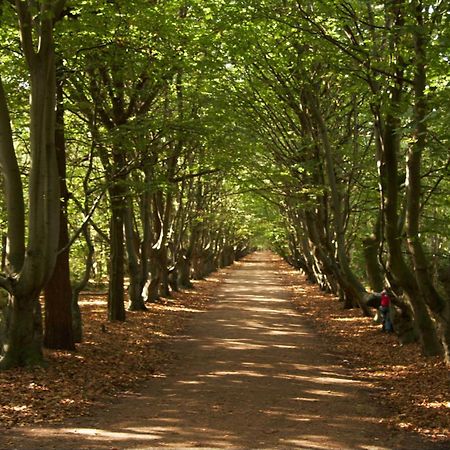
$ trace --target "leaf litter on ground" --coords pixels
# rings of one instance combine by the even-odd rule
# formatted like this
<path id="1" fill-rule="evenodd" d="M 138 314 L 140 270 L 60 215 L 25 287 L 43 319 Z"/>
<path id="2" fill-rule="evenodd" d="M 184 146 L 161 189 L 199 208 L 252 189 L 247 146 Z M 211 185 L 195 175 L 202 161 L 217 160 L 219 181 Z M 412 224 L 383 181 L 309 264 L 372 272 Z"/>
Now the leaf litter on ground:
<path id="1" fill-rule="evenodd" d="M 0 372 L 0 425 L 4 427 L 23 426 L 35 424 L 60 422 L 67 418 L 88 415 L 97 407 L 128 391 L 135 389 L 138 384 L 153 377 L 163 376 L 165 366 L 174 359 L 167 346 L 163 344 L 181 332 L 188 318 L 206 309 L 222 279 L 228 273 L 226 268 L 203 281 L 194 281 L 194 289 L 175 293 L 169 298 L 162 298 L 157 302 L 147 304 L 148 310 L 143 312 L 127 312 L 127 320 L 123 322 L 108 322 L 106 309 L 107 301 L 106 294 L 91 292 L 83 293 L 80 303 L 83 319 L 84 335 L 82 343 L 78 344 L 76 351 L 66 351 L 44 350 L 49 367 L 21 368 Z"/>
<path id="2" fill-rule="evenodd" d="M 450 441 L 450 372 L 442 357 L 425 357 L 421 355 L 418 343 L 404 345 L 400 344 L 395 334 L 386 334 L 381 331 L 381 326 L 369 317 L 363 317 L 359 309 L 345 309 L 335 296 L 322 292 L 317 285 L 310 284 L 300 272 L 294 270 L 281 260 L 278 269 L 292 289 L 292 299 L 297 310 L 308 319 L 310 324 L 327 340 L 328 344 L 341 359 L 344 364 L 350 367 L 354 376 L 372 382 L 376 396 L 375 400 L 382 404 L 390 411 L 390 415 L 382 420 L 390 427 L 409 430 L 432 440 L 443 441 Z"/>
<path id="3" fill-rule="evenodd" d="M 48 368 L 20 369 L 0 372 L 0 425 L 7 427 L 60 422 L 67 418 L 91 414 L 94 408 L 109 402 L 119 395 L 138 389 L 138 384 L 153 377 L 164 376 L 165 367 L 175 359 L 168 345 L 162 345 L 181 332 L 190 318 L 207 309 L 223 279 L 232 268 L 227 268 L 202 281 L 196 281 L 194 289 L 176 293 L 155 303 L 148 304 L 148 312 L 127 312 L 127 322 L 106 322 L 106 295 L 93 292 L 84 293 L 80 302 L 84 321 L 84 339 L 75 352 L 46 350 Z M 318 287 L 307 283 L 305 277 L 282 261 L 275 261 L 279 273 L 292 289 L 292 300 L 296 308 L 328 343 L 341 358 L 343 364 L 350 367 L 354 376 L 369 380 L 374 387 L 375 398 L 391 412 L 384 420 L 388 426 L 410 430 L 434 440 L 450 440 L 450 412 L 449 371 L 441 358 L 423 358 L 416 344 L 401 346 L 394 335 L 383 334 L 373 320 L 362 316 L 359 310 L 346 310 L 334 296 L 321 292 Z M 234 267 L 238 267 L 243 263 L 236 263 Z"/>

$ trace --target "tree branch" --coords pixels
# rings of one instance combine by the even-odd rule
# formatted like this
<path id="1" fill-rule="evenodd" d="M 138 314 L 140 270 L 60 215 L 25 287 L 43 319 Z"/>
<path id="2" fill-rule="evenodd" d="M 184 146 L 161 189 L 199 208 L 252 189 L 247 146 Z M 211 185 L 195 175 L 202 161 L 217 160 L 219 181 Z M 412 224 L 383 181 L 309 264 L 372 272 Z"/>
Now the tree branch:
<path id="1" fill-rule="evenodd" d="M 23 0 L 16 0 L 15 3 L 18 16 L 19 20 L 19 25 L 21 40 L 22 48 L 24 52 L 27 63 L 29 68 L 33 67 L 33 62 L 36 56 L 33 46 L 32 25 L 32 18 L 28 8 L 27 2 Z"/>
<path id="2" fill-rule="evenodd" d="M 105 188 L 95 200 L 90 210 L 86 216 L 85 216 L 83 221 L 81 225 L 77 231 L 74 234 L 67 244 L 67 245 L 58 251 L 58 255 L 68 250 L 75 241 L 83 231 L 89 221 L 90 223 L 91 221 L 92 216 L 104 195 L 106 191 L 106 189 Z"/>
<path id="3" fill-rule="evenodd" d="M 217 168 L 215 169 L 211 169 L 202 171 L 197 173 L 193 173 L 187 174 L 182 176 L 169 178 L 169 182 L 175 183 L 187 180 L 192 178 L 201 177 L 201 176 L 206 175 L 217 173 L 221 171 L 222 170 Z"/>
<path id="4" fill-rule="evenodd" d="M 23 261 L 25 250 L 25 218 L 23 192 L 23 188 L 18 164 L 15 151 L 8 107 L 1 77 L 0 78 L 0 167 L 4 180 L 5 198 L 6 202 L 8 225 L 8 239 L 9 243 L 8 258 L 8 263 L 12 272 L 20 271 Z"/>

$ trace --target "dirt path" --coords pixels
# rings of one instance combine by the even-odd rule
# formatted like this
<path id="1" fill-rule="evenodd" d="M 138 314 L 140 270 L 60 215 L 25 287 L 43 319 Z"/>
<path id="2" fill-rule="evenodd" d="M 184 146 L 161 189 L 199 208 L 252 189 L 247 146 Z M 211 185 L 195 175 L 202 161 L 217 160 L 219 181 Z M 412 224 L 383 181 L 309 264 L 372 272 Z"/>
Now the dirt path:
<path id="1" fill-rule="evenodd" d="M 199 314 L 188 326 L 185 334 L 169 344 L 176 358 L 164 377 L 156 378 L 146 385 L 140 393 L 128 396 L 96 413 L 93 417 L 74 420 L 58 427 L 16 430 L 0 437 L 0 448 L 43 449 L 104 449 L 170 447 L 350 449 L 423 449 L 425 445 L 413 436 L 387 430 L 380 420 L 386 412 L 376 405 L 370 386 L 354 380 L 318 336 L 305 325 L 302 318 L 290 305 L 289 292 L 276 272 L 270 254 L 257 252 L 230 274 L 217 294 L 218 299 L 210 310 Z"/>

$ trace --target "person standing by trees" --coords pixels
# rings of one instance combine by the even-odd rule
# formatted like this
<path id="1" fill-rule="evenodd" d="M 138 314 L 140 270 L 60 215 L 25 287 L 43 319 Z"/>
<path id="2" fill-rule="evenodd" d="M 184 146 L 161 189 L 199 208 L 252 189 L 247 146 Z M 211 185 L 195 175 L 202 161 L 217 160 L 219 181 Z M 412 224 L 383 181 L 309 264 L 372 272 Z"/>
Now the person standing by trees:
<path id="1" fill-rule="evenodd" d="M 391 300 L 389 295 L 386 289 L 383 289 L 381 296 L 380 310 L 382 322 L 382 331 L 393 332 L 393 327 L 391 317 Z"/>

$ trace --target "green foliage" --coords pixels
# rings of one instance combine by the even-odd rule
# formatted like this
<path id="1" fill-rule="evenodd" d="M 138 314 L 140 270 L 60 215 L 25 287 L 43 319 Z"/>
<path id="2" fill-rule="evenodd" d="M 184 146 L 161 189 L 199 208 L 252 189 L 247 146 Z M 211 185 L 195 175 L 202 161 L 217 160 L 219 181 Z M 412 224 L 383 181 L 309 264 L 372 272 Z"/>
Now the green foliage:
<path id="1" fill-rule="evenodd" d="M 284 251 L 302 213 L 327 204 L 330 192 L 324 172 L 324 161 L 314 124 L 309 123 L 305 94 L 311 90 L 319 93 L 320 106 L 331 140 L 337 180 L 341 189 L 348 252 L 356 268 L 362 268 L 361 238 L 371 233 L 379 203 L 373 109 L 377 104 L 383 111 L 392 81 L 392 71 L 399 60 L 404 60 L 406 78 L 414 76 L 412 36 L 415 30 L 410 8 L 398 42 L 395 62 L 389 44 L 399 30 L 383 28 L 389 12 L 383 2 L 309 2 L 306 6 L 293 1 L 174 1 L 122 0 L 110 1 L 84 0 L 70 3 L 65 17 L 57 25 L 56 43 L 65 78 L 66 133 L 68 153 L 68 180 L 70 194 L 82 203 L 84 211 L 74 202 L 70 202 L 69 211 L 72 234 L 76 232 L 84 216 L 110 184 L 104 172 L 113 164 L 114 154 L 125 154 L 128 188 L 136 204 L 143 193 L 174 195 L 174 206 L 190 208 L 185 220 L 192 226 L 199 224 L 226 231 L 232 240 Z M 450 231 L 448 195 L 449 91 L 448 58 L 450 43 L 449 12 L 443 1 L 435 12 L 433 2 L 425 2 L 431 18 L 427 21 L 428 59 L 429 141 L 423 167 L 423 238 L 436 255 L 448 253 Z M 2 75 L 11 105 L 14 127 L 24 174 L 28 169 L 27 148 L 20 144 L 27 131 L 26 105 L 29 87 L 14 22 L 14 10 L 7 4 L 2 5 Z M 402 126 L 398 131 L 407 147 L 411 141 L 413 91 L 409 83 L 401 112 Z M 99 203 L 91 219 L 106 243 L 108 224 L 108 200 L 106 195 Z M 72 265 L 77 275 L 82 272 L 85 245 L 77 240 L 72 247 Z M 205 207 L 194 209 L 197 186 L 203 188 Z M 136 230 L 142 235 L 142 218 L 136 213 Z M 176 166 L 172 174 L 168 161 L 176 157 Z M 335 218 L 326 216 L 331 230 Z"/>

